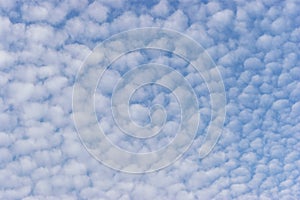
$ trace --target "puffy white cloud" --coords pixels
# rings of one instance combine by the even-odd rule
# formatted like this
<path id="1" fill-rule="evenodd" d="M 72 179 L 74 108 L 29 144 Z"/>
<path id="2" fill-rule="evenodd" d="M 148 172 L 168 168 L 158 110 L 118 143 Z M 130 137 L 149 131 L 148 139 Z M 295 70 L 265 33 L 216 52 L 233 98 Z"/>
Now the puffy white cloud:
<path id="1" fill-rule="evenodd" d="M 187 17 L 182 10 L 176 10 L 171 16 L 170 15 L 166 21 L 164 26 L 167 28 L 171 28 L 175 30 L 182 31 L 186 30 L 186 29 L 188 25 L 188 19 Z"/>
<path id="2" fill-rule="evenodd" d="M 160 0 L 162 1 L 158 1 L 160 2 L 154 6 L 153 7 L 151 11 L 151 13 L 155 16 L 161 17 L 165 17 L 168 16 L 168 15 L 170 11 L 170 6 L 168 2 L 169 1 L 164 0 Z"/>
<path id="3" fill-rule="evenodd" d="M 49 15 L 48 11 L 49 12 L 47 8 L 39 5 L 32 5 L 24 4 L 22 8 L 23 12 L 23 15 L 24 19 L 32 21 L 39 21 L 47 19 L 47 18 Z"/>
<path id="4" fill-rule="evenodd" d="M 212 29 L 217 29 L 215 30 L 221 31 L 230 26 L 232 22 L 234 15 L 234 13 L 230 10 L 223 10 L 216 13 L 209 19 L 208 23 L 208 27 Z"/>
<path id="5" fill-rule="evenodd" d="M 21 103 L 30 99 L 34 92 L 34 85 L 30 83 L 15 82 L 15 83 L 9 85 L 8 90 L 8 97 L 9 97 L 11 102 L 16 104 Z"/>
<path id="6" fill-rule="evenodd" d="M 4 51 L 0 51 L 0 68 L 4 69 L 7 68 L 11 67 L 15 60 L 14 55 L 12 53 Z"/>
<path id="7" fill-rule="evenodd" d="M 136 14 L 130 11 L 126 11 L 128 12 L 125 12 L 121 15 L 118 18 L 114 19 L 113 23 L 111 24 L 111 28 L 113 32 L 119 32 L 134 28 L 138 28 L 139 26 L 139 19 L 136 15 Z"/>
<path id="8" fill-rule="evenodd" d="M 108 9 L 108 8 L 95 1 L 96 2 L 91 3 L 88 7 L 86 13 L 87 11 L 87 15 L 88 15 L 94 20 L 98 22 L 102 22 L 106 20 L 108 15 L 109 10 Z"/>
<path id="9" fill-rule="evenodd" d="M 16 1 L 14 0 L 7 2 L 9 1 L 1 0 L 0 3 L 0 7 L 5 10 L 9 10 L 12 9 L 15 5 Z"/>
<path id="10" fill-rule="evenodd" d="M 87 1 L 75 0 L 38 2 L 0 1 L 0 112 L 0 199 L 195 199 L 265 199 L 296 199 L 300 198 L 299 149 L 300 80 L 299 55 L 299 4 L 294 0 L 280 1 L 257 1 L 249 2 L 241 0 L 225 3 L 221 1 L 201 2 L 194 0 L 181 0 L 176 3 L 164 0 L 154 2 L 143 7 L 134 3 L 119 0 L 109 1 Z M 72 87 L 78 70 L 95 45 L 115 33 L 133 28 L 138 28 L 147 26 L 164 27 L 177 30 L 187 34 L 198 42 L 206 49 L 220 69 L 227 95 L 227 114 L 223 134 L 213 151 L 206 157 L 199 161 L 197 151 L 202 144 L 206 128 L 210 118 L 210 102 L 209 92 L 202 78 L 196 75 L 191 66 L 180 58 L 159 51 L 147 52 L 139 51 L 128 53 L 114 63 L 99 83 L 95 97 L 95 112 L 99 114 L 99 124 L 107 132 L 107 136 L 112 142 L 129 151 L 138 152 L 146 152 L 163 147 L 171 141 L 179 127 L 180 113 L 176 98 L 160 87 L 141 87 L 132 96 L 130 110 L 133 121 L 143 125 L 152 114 L 155 123 L 162 116 L 161 112 L 149 112 L 149 105 L 156 104 L 163 105 L 168 114 L 164 129 L 165 135 L 142 142 L 125 137 L 123 132 L 115 126 L 111 113 L 110 95 L 116 84 L 123 75 L 131 69 L 149 61 L 168 65 L 181 72 L 194 89 L 199 98 L 201 119 L 200 130 L 193 144 L 183 157 L 170 166 L 159 171 L 148 174 L 126 174 L 109 169 L 98 162 L 85 150 L 78 137 L 72 119 Z M 133 78 L 133 80 L 149 78 L 150 74 Z M 167 82 L 177 84 L 172 75 Z M 179 87 L 177 91 L 184 95 L 184 89 Z"/>
<path id="11" fill-rule="evenodd" d="M 244 63 L 245 69 L 250 70 L 256 70 L 260 69 L 264 67 L 263 63 L 257 58 L 253 57 L 254 58 L 248 58 L 247 61 L 246 59 Z"/>

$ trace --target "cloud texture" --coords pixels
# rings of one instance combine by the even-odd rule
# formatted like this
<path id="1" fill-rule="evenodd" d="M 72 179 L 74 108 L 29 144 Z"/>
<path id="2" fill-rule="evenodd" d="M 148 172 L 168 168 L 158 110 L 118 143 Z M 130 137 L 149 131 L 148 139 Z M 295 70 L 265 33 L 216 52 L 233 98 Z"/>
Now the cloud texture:
<path id="1" fill-rule="evenodd" d="M 297 0 L 277 1 L 206 1 L 200 2 L 195 0 L 161 1 L 87 1 L 77 0 L 28 2 L 0 0 L 0 175 L 0 199 L 213 199 L 300 199 L 300 56 L 300 4 Z M 85 149 L 78 138 L 72 117 L 72 89 L 78 70 L 85 59 L 97 44 L 112 35 L 130 29 L 150 26 L 169 28 L 179 31 L 191 37 L 204 47 L 217 65 L 223 79 L 226 92 L 226 117 L 223 133 L 218 143 L 210 154 L 202 160 L 197 153 L 204 135 L 200 131 L 190 149 L 173 165 L 159 171 L 147 174 L 128 174 L 115 171 L 97 162 Z M 162 52 L 140 52 L 136 51 L 124 56 L 114 63 L 98 87 L 96 110 L 100 118 L 111 111 L 106 108 L 110 105 L 109 96 L 116 80 L 132 67 L 150 61 L 171 66 L 182 73 L 194 89 L 198 98 L 201 118 L 200 129 L 204 132 L 210 119 L 210 103 L 209 92 L 203 78 L 198 76 L 186 62 L 179 58 Z M 157 104 L 162 104 L 171 115 L 165 128 L 166 135 L 161 138 L 154 138 L 145 145 L 122 138 L 109 119 L 104 117 L 101 123 L 111 134 L 107 137 L 129 151 L 145 152 L 165 146 L 173 135 L 179 119 L 176 98 L 163 87 L 148 86 L 137 90 L 132 99 L 131 112 L 133 120 L 140 125 L 146 124 L 150 120 L 145 107 Z"/>

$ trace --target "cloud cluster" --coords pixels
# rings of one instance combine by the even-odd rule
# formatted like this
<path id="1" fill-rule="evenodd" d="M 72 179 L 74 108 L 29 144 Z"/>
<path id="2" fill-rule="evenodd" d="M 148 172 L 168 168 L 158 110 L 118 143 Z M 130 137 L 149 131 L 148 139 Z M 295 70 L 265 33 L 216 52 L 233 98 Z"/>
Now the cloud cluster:
<path id="1" fill-rule="evenodd" d="M 224 1 L 203 2 L 188 0 L 169 1 L 165 0 L 142 3 L 138 1 L 88 1 L 74 0 L 39 2 L 0 1 L 0 167 L 0 199 L 193 199 L 300 199 L 300 192 L 300 117 L 300 60 L 299 56 L 300 28 L 300 5 L 295 0 L 279 1 Z M 184 157 L 165 169 L 147 174 L 128 174 L 115 171 L 97 162 L 86 150 L 78 138 L 72 117 L 72 89 L 78 70 L 85 59 L 97 44 L 113 34 L 133 28 L 152 27 L 170 28 L 185 33 L 203 46 L 218 66 L 226 88 L 226 119 L 223 133 L 217 145 L 207 157 L 200 159 L 197 151 L 201 145 L 210 119 L 211 107 L 208 89 L 203 79 L 183 59 L 158 51 L 136 51 L 122 57 L 113 64 L 98 88 L 96 111 L 100 118 L 109 114 L 110 99 L 108 98 L 117 80 L 134 66 L 148 62 L 154 62 L 167 65 L 176 69 L 183 74 L 195 91 L 198 98 L 201 121 L 199 125 L 200 130 L 191 148 L 185 153 Z M 168 119 L 170 123 L 165 129 L 170 135 L 160 138 L 155 138 L 147 144 L 126 140 L 107 117 L 101 120 L 103 129 L 112 130 L 107 136 L 121 147 L 131 151 L 149 151 L 165 145 L 175 133 L 178 116 L 178 109 L 175 98 L 165 88 L 148 86 L 136 91 L 132 98 L 131 115 L 136 123 L 143 125 L 149 121 L 146 105 L 163 104 L 171 115 Z"/>

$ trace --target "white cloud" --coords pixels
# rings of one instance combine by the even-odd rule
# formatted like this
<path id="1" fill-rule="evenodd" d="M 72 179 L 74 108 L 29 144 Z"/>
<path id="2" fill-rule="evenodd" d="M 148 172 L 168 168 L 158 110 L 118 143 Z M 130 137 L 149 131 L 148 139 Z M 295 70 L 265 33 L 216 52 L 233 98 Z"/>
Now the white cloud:
<path id="1" fill-rule="evenodd" d="M 13 103 L 21 103 L 25 101 L 26 101 L 31 98 L 31 96 L 34 92 L 34 85 L 30 83 L 29 83 L 15 82 L 17 83 L 10 84 L 8 90 L 8 96 L 10 97 L 10 101 Z"/>
<path id="2" fill-rule="evenodd" d="M 285 19 L 284 21 L 284 18 L 280 18 L 282 17 L 278 18 L 274 21 L 272 22 L 271 27 L 273 31 L 277 34 L 281 34 L 282 32 L 286 31 L 287 28 L 286 23 L 287 23 Z"/>
<path id="3" fill-rule="evenodd" d="M 15 60 L 14 55 L 12 53 L 4 51 L 0 51 L 0 68 L 5 69 L 6 67 L 6 69 L 10 67 L 11 67 Z"/>
<path id="4" fill-rule="evenodd" d="M 13 8 L 14 7 L 16 2 L 14 1 L 16 0 L 9 1 L 1 0 L 0 3 L 0 7 L 5 10 L 9 10 Z"/>
<path id="5" fill-rule="evenodd" d="M 188 19 L 187 17 L 182 10 L 178 10 L 173 13 L 172 14 L 172 15 L 168 17 L 164 25 L 164 27 L 173 29 L 178 31 L 182 31 L 186 30 L 188 23 Z"/>
<path id="6" fill-rule="evenodd" d="M 9 18 L 8 17 L 0 16 L 0 23 L 1 27 L 4 27 L 2 28 L 1 28 L 0 32 L 0 36 L 3 37 L 5 37 L 9 32 L 12 25 L 11 26 L 11 22 Z"/>
<path id="7" fill-rule="evenodd" d="M 300 198 L 299 189 L 299 135 L 300 94 L 299 73 L 299 4 L 294 0 L 281 1 L 262 1 L 248 2 L 240 0 L 228 4 L 221 1 L 201 2 L 194 0 L 183 0 L 176 3 L 163 0 L 157 1 L 147 9 L 139 10 L 139 7 L 122 0 L 92 2 L 88 1 L 73 0 L 32 3 L 0 0 L 0 87 L 0 199 L 164 199 L 257 199 L 261 198 L 278 199 L 296 199 Z M 180 117 L 178 106 L 174 98 L 155 88 L 136 91 L 131 116 L 138 122 L 148 121 L 148 107 L 142 107 L 139 103 L 151 98 L 151 102 L 166 106 L 166 112 L 170 115 L 164 129 L 165 135 L 141 143 L 122 136 L 123 132 L 116 128 L 110 115 L 110 92 L 120 77 L 129 70 L 148 61 L 174 66 L 189 81 L 199 96 L 201 120 L 201 128 L 194 143 L 184 156 L 173 165 L 154 173 L 139 175 L 121 173 L 105 167 L 88 154 L 78 137 L 72 119 L 72 86 L 78 69 L 96 44 L 113 34 L 121 31 L 146 26 L 156 26 L 170 28 L 187 34 L 207 49 L 212 58 L 219 66 L 226 90 L 227 100 L 227 114 L 224 131 L 218 143 L 211 153 L 200 161 L 195 151 L 201 146 L 210 112 L 209 94 L 205 85 L 186 62 L 181 62 L 179 58 L 169 56 L 161 52 L 157 53 L 132 52 L 122 58 L 106 73 L 100 88 L 105 93 L 96 95 L 96 111 L 100 113 L 101 126 L 109 133 L 107 137 L 128 151 L 145 152 L 164 147 L 176 133 Z M 163 81 L 178 83 L 170 73 Z M 150 78 L 149 74 L 133 78 L 134 80 Z M 185 88 L 178 88 L 183 97 Z"/>
<path id="8" fill-rule="evenodd" d="M 109 10 L 108 9 L 108 8 L 99 3 L 95 1 L 96 2 L 91 3 L 88 7 L 86 13 L 87 11 L 87 15 L 88 15 L 94 20 L 98 22 L 103 22 L 107 19 Z"/>
<path id="9" fill-rule="evenodd" d="M 224 11 L 220 11 L 214 14 L 208 22 L 208 27 L 214 29 L 221 31 L 225 28 L 229 26 L 232 22 L 234 15 L 234 13 L 230 10 L 222 10 Z"/>
<path id="10" fill-rule="evenodd" d="M 132 12 L 128 11 L 126 12 L 125 12 L 120 16 L 118 18 L 114 19 L 113 24 L 112 22 L 111 27 L 110 29 L 114 32 L 119 32 L 127 30 L 134 28 L 138 28 L 139 22 L 139 18 Z"/>
<path id="11" fill-rule="evenodd" d="M 261 63 L 261 62 L 258 58 L 252 57 L 254 58 L 248 58 L 247 61 L 246 59 L 244 63 L 245 69 L 250 70 L 255 70 L 260 69 L 264 67 L 263 63 Z"/>
<path id="12" fill-rule="evenodd" d="M 153 7 L 151 11 L 154 16 L 163 17 L 169 16 L 168 15 L 170 11 L 169 12 L 170 5 L 169 7 L 168 1 L 164 0 L 160 0 L 162 1 L 158 1 L 160 2 L 154 6 Z"/>
<path id="13" fill-rule="evenodd" d="M 49 16 L 49 14 L 47 8 L 37 5 L 30 5 L 24 4 L 22 8 L 23 12 L 23 16 L 25 20 L 35 21 L 44 20 Z"/>

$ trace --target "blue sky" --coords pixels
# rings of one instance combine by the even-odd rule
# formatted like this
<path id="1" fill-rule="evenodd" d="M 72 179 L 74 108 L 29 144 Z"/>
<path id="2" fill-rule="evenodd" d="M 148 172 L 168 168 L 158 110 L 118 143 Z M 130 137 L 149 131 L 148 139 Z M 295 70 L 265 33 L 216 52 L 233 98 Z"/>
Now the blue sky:
<path id="1" fill-rule="evenodd" d="M 36 1 L 0 0 L 0 170 L 0 199 L 267 199 L 300 199 L 300 55 L 300 5 L 298 0 L 225 1 L 202 1 L 190 0 L 168 1 L 124 1 L 120 0 L 104 1 L 67 0 L 63 1 Z M 209 91 L 204 79 L 191 68 L 187 62 L 172 54 L 161 51 L 148 50 L 132 52 L 114 62 L 100 81 L 96 91 L 95 111 L 103 129 L 107 131 L 107 137 L 120 147 L 132 152 L 147 152 L 164 146 L 171 141 L 180 123 L 180 112 L 176 98 L 168 89 L 160 86 L 150 85 L 137 89 L 132 97 L 130 107 L 131 118 L 136 124 L 143 125 L 156 120 L 162 114 L 155 115 L 156 107 L 150 120 L 147 108 L 158 104 L 165 107 L 167 115 L 163 135 L 144 141 L 132 140 L 113 123 L 110 107 L 110 98 L 115 84 L 130 69 L 150 61 L 174 68 L 186 78 L 196 94 L 201 118 L 195 141 L 187 152 L 173 164 L 156 172 L 141 174 L 130 174 L 116 171 L 100 163 L 89 154 L 79 139 L 72 116 L 72 92 L 77 73 L 87 57 L 98 44 L 113 35 L 130 29 L 143 27 L 158 27 L 172 29 L 188 36 L 203 46 L 218 68 L 224 84 L 226 96 L 226 115 L 222 134 L 217 144 L 207 157 L 200 159 L 197 152 L 200 148 L 210 120 L 211 110 Z"/>

